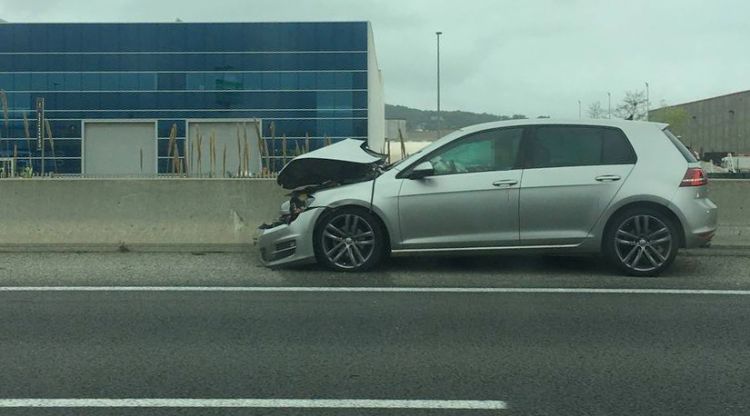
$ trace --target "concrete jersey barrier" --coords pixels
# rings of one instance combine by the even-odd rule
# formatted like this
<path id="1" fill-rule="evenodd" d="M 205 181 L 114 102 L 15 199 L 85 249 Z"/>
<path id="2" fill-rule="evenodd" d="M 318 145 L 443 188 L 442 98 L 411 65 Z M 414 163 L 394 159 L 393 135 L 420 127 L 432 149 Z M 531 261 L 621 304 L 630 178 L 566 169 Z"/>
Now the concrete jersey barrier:
<path id="1" fill-rule="evenodd" d="M 46 250 L 92 250 L 168 248 L 185 249 L 239 249 L 251 243 L 259 223 L 277 218 L 280 203 L 285 199 L 285 193 L 273 180 L 223 179 L 50 179 L 34 180 L 12 179 L 0 181 L 0 206 L 2 210 L 0 233 L 0 249 L 9 250 L 29 249 Z"/>
<path id="2" fill-rule="evenodd" d="M 88 250 L 222 250 L 246 250 L 253 240 L 258 224 L 276 219 L 280 203 L 286 199 L 285 192 L 272 179 L 171 179 L 9 179 L 0 181 L 0 206 L 2 210 L 0 233 L 0 250 L 10 251 L 29 250 L 61 250 L 65 251 Z M 711 180 L 710 185 L 711 198 L 719 205 L 720 226 L 714 245 L 750 246 L 750 218 L 747 213 L 750 202 L 750 180 Z"/>

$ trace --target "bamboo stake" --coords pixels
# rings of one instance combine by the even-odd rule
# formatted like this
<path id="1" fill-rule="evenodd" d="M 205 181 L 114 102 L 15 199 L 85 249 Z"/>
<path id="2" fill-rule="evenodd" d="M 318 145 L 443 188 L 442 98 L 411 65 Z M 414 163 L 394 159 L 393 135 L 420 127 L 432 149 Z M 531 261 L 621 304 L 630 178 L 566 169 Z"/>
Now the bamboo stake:
<path id="1" fill-rule="evenodd" d="M 143 148 L 141 148 L 139 149 L 140 157 L 140 170 L 141 176 L 143 173 Z"/>
<path id="2" fill-rule="evenodd" d="M 301 149 L 299 145 L 299 141 L 296 140 L 295 143 L 295 156 L 297 156 L 301 155 Z"/>
<path id="3" fill-rule="evenodd" d="M 305 134 L 305 153 L 308 153 L 310 150 L 310 141 L 309 134 L 307 131 Z"/>

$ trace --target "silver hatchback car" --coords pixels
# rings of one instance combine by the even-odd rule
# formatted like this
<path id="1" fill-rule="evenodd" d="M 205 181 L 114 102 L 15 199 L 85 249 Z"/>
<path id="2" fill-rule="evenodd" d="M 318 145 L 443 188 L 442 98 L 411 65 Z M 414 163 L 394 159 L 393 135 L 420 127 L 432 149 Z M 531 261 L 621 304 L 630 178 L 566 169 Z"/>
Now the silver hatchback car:
<path id="1" fill-rule="evenodd" d="M 374 267 L 388 255 L 522 252 L 601 254 L 626 275 L 655 276 L 671 265 L 679 248 L 708 246 L 717 228 L 717 206 L 708 198 L 707 179 L 692 153 L 663 124 L 617 120 L 561 121 L 542 119 L 490 123 L 465 128 L 446 136 L 396 164 L 386 165 L 383 156 L 368 150 L 362 141 L 348 139 L 298 157 L 286 165 L 277 178 L 279 185 L 292 190 L 290 200 L 282 204 L 281 217 L 276 223 L 261 226 L 258 242 L 263 263 L 270 267 L 316 261 L 337 271 L 362 271 Z"/>

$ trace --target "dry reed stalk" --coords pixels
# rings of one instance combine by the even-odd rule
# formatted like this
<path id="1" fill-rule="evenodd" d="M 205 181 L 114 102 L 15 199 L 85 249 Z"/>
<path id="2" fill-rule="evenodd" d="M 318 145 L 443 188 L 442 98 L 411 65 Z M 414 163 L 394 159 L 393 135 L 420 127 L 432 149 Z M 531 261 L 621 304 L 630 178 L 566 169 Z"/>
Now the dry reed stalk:
<path id="1" fill-rule="evenodd" d="M 249 159 L 250 155 L 249 146 L 249 141 L 247 135 L 245 133 L 244 140 L 243 162 L 243 164 L 245 168 L 245 172 L 244 172 L 246 177 L 249 176 Z"/>
<path id="2" fill-rule="evenodd" d="M 210 176 L 212 178 L 216 176 L 215 169 L 216 171 L 216 138 L 215 131 L 212 131 L 210 142 L 210 169 L 211 169 Z"/>
<path id="3" fill-rule="evenodd" d="M 50 144 L 51 151 L 52 155 L 53 167 L 53 173 L 56 173 L 56 166 L 57 168 L 55 149 L 52 131 L 49 121 L 49 120 L 45 119 L 45 126 L 47 134 L 47 138 Z"/>
<path id="4" fill-rule="evenodd" d="M 195 166 L 194 161 L 194 157 L 196 154 L 196 143 L 195 141 L 191 141 L 191 147 L 190 160 L 191 166 Z"/>
<path id="5" fill-rule="evenodd" d="M 227 150 L 226 143 L 224 143 L 223 146 L 223 156 L 222 173 L 222 177 L 226 177 L 226 168 Z"/>
<path id="6" fill-rule="evenodd" d="M 139 149 L 140 163 L 140 173 L 143 174 L 143 148 L 141 148 Z"/>
<path id="7" fill-rule="evenodd" d="M 26 114 L 24 111 L 23 115 L 23 119 L 24 131 L 27 144 L 27 146 L 28 166 L 31 166 L 31 142 L 30 133 L 29 122 Z"/>
<path id="8" fill-rule="evenodd" d="M 7 95 L 4 90 L 0 90 L 0 104 L 2 107 L 4 121 L 4 125 L 6 130 L 6 139 L 9 134 L 9 107 L 7 97 Z"/>
<path id="9" fill-rule="evenodd" d="M 276 154 L 276 144 L 275 146 L 276 138 L 275 134 L 276 132 L 275 123 L 271 122 L 270 126 L 271 136 L 271 148 L 274 153 L 274 157 Z M 266 154 L 268 159 L 269 173 L 271 173 L 275 171 L 275 159 L 272 167 L 271 165 L 271 156 L 268 150 L 268 148 L 266 148 Z"/>
<path id="10" fill-rule="evenodd" d="M 330 137 L 326 135 L 324 137 L 325 145 L 327 146 L 332 144 L 332 141 Z"/>
<path id="11" fill-rule="evenodd" d="M 308 153 L 310 150 L 310 142 L 309 133 L 306 132 L 305 137 L 305 153 Z"/>
<path id="12" fill-rule="evenodd" d="M 282 137 L 282 166 L 286 164 L 287 152 L 287 138 L 285 133 Z"/>
<path id="13" fill-rule="evenodd" d="M 237 154 L 238 164 L 237 173 L 237 177 L 241 177 L 243 172 L 242 159 L 241 154 L 242 154 L 240 130 L 240 123 L 237 123 L 237 150 L 238 150 Z M 243 124 L 243 130 L 245 129 L 244 122 Z"/>
<path id="14" fill-rule="evenodd" d="M 268 152 L 267 150 L 266 141 L 263 139 L 261 127 L 259 122 L 254 122 L 254 127 L 255 125 L 256 132 L 258 139 L 258 151 L 260 156 L 261 170 L 261 176 L 264 172 L 263 159 L 263 151 L 264 147 L 265 149 L 266 156 Z M 266 171 L 268 167 L 266 165 L 265 169 Z"/>
<path id="15" fill-rule="evenodd" d="M 398 131 L 401 150 L 401 159 L 403 159 L 405 157 L 406 153 L 405 144 L 402 132 L 400 128 L 399 127 Z"/>
<path id="16" fill-rule="evenodd" d="M 202 161 L 203 153 L 203 136 L 201 136 L 201 130 L 199 126 L 195 131 L 195 137 L 197 138 L 196 143 L 197 141 L 198 150 L 196 153 L 198 160 L 198 177 L 203 177 L 203 159 Z"/>
<path id="17" fill-rule="evenodd" d="M 301 150 L 298 141 L 295 141 L 295 156 L 297 156 L 301 155 Z"/>
<path id="18" fill-rule="evenodd" d="M 183 144 L 183 148 L 184 170 L 184 175 L 185 177 L 189 176 L 189 170 L 190 166 L 188 158 L 189 151 L 188 153 L 189 147 L 187 137 L 184 140 Z"/>
<path id="19" fill-rule="evenodd" d="M 170 130 L 168 142 L 168 149 L 167 160 L 171 160 L 172 164 L 171 170 L 173 174 L 176 172 L 176 168 L 174 158 L 174 142 L 176 139 L 176 125 L 173 124 Z"/>

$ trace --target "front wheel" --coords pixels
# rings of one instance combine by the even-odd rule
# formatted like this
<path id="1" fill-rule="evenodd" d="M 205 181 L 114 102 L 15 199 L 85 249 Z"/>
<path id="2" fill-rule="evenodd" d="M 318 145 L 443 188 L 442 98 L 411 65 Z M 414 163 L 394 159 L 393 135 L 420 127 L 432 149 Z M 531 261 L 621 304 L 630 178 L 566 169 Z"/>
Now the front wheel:
<path id="1" fill-rule="evenodd" d="M 679 246 L 679 241 L 678 229 L 670 218 L 656 210 L 645 208 L 635 208 L 624 211 L 612 219 L 604 238 L 604 252 L 609 261 L 618 268 L 627 274 L 635 276 L 656 276 L 668 267 L 675 259 Z"/>
<path id="2" fill-rule="evenodd" d="M 375 216 L 364 209 L 354 208 L 342 208 L 325 214 L 319 222 L 314 234 L 314 246 L 316 257 L 319 263 L 329 268 L 337 271 L 354 272 L 369 270 L 378 264 L 383 256 L 385 244 L 385 234 Z"/>

